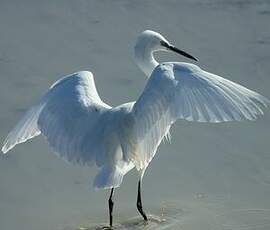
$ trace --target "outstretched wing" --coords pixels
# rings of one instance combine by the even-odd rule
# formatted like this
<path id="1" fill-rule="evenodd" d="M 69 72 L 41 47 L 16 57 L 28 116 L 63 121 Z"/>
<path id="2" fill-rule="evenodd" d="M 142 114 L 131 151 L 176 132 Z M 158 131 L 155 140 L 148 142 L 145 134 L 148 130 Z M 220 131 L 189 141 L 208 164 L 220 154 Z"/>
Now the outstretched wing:
<path id="1" fill-rule="evenodd" d="M 101 121 L 104 113 L 112 108 L 102 101 L 97 93 L 92 73 L 87 71 L 82 71 L 65 77 L 61 79 L 51 86 L 49 90 L 36 105 L 29 109 L 12 131 L 10 132 L 5 141 L 2 150 L 5 154 L 7 152 L 17 144 L 21 143 L 41 133 L 46 137 L 53 150 L 69 162 L 87 164 L 96 159 L 96 152 L 100 151 L 102 139 L 102 131 L 105 123 Z"/>
<path id="2" fill-rule="evenodd" d="M 206 122 L 214 122 L 237 121 L 246 119 L 253 120 L 259 115 L 264 114 L 260 107 L 269 104 L 269 100 L 257 93 L 221 77 L 207 72 L 192 64 L 184 63 L 165 63 L 160 65 L 153 71 L 143 92 L 134 106 L 133 111 L 136 123 L 134 127 L 135 136 L 137 137 L 139 148 L 137 151 L 138 156 L 134 157 L 136 160 L 136 167 L 142 169 L 146 167 L 151 160 L 155 153 L 157 148 L 164 136 L 169 131 L 170 125 L 179 118 L 185 119 L 189 121 Z"/>

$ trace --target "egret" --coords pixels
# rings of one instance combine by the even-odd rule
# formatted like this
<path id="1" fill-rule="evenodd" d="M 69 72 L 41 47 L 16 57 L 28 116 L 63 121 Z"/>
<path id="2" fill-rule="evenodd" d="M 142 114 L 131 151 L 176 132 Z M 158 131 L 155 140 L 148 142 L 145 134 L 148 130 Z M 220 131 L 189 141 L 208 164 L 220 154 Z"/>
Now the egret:
<path id="1" fill-rule="evenodd" d="M 137 208 L 145 221 L 149 220 L 143 209 L 141 194 L 141 182 L 145 171 L 155 154 L 159 145 L 164 137 L 168 137 L 171 125 L 178 119 L 184 119 L 189 121 L 218 123 L 230 121 L 253 120 L 263 113 L 262 108 L 269 105 L 270 101 L 265 97 L 238 84 L 203 70 L 194 64 L 182 62 L 170 62 L 158 63 L 153 56 L 154 52 L 159 51 L 175 52 L 188 58 L 197 61 L 194 57 L 171 44 L 167 39 L 157 32 L 146 30 L 139 35 L 135 46 L 135 60 L 138 66 L 149 79 L 142 93 L 136 101 L 112 107 L 102 101 L 96 89 L 93 74 L 88 71 L 82 71 L 66 76 L 55 82 L 38 102 L 28 110 L 12 131 L 8 135 L 3 144 L 2 152 L 6 153 L 16 145 L 41 134 L 45 137 L 55 153 L 69 162 L 85 165 L 96 164 L 100 169 L 94 180 L 94 187 L 99 188 L 110 189 L 109 203 L 109 215 L 110 227 L 113 223 L 113 189 L 119 187 L 125 174 L 135 167 L 138 173 Z"/>

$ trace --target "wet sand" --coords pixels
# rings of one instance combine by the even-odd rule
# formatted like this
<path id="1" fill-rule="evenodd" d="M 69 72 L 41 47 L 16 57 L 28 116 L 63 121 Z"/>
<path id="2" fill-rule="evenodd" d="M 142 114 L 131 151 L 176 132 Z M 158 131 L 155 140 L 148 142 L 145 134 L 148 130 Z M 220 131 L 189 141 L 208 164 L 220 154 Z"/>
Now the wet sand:
<path id="1" fill-rule="evenodd" d="M 0 142 L 23 114 L 47 89 L 52 83 L 64 75 L 80 70 L 89 70 L 93 72 L 98 90 L 103 100 L 107 103 L 115 106 L 128 101 L 136 101 L 147 80 L 134 63 L 133 56 L 133 47 L 138 33 L 146 29 L 155 30 L 163 34 L 177 46 L 198 58 L 200 67 L 239 83 L 270 98 L 270 3 L 266 0 L 253 1 L 249 0 L 200 0 L 136 1 L 129 0 L 73 1 L 11 1 L 1 0 L 0 5 L 0 100 L 1 107 L 0 120 Z M 270 229 L 270 145 L 269 141 L 270 119 L 269 109 L 263 117 L 254 122 L 248 122 L 217 124 L 201 124 L 179 121 L 172 128 L 172 144 L 161 144 L 157 154 L 146 172 L 143 183 L 143 199 L 145 211 L 155 217 L 147 227 L 139 219 L 135 204 L 136 198 L 137 175 L 134 170 L 126 176 L 120 189 L 116 189 L 114 218 L 117 229 L 126 229 L 245 230 L 249 229 L 266 230 Z M 29 230 L 72 230 L 81 226 L 86 228 L 95 229 L 107 223 L 107 207 L 108 191 L 95 191 L 91 188 L 93 179 L 96 173 L 95 168 L 91 168 L 68 165 L 51 153 L 47 143 L 41 136 L 19 146 L 6 155 L 0 157 L 0 229 Z M 189 61 L 176 55 L 159 54 L 157 58 L 161 61 Z"/>

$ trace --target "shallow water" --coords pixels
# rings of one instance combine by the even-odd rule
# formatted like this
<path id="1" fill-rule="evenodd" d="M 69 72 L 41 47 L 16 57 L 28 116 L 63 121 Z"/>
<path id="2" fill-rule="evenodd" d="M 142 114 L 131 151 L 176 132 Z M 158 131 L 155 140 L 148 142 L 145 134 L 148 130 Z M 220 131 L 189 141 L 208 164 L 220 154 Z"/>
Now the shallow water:
<path id="1" fill-rule="evenodd" d="M 158 229 L 162 230 L 165 229 L 174 229 L 180 226 L 181 226 L 181 220 L 184 216 L 184 214 L 183 210 L 177 210 L 177 208 L 171 205 L 163 205 L 160 211 L 160 215 L 150 214 L 148 214 L 148 222 L 144 221 L 142 217 L 140 216 L 134 216 L 136 217 L 126 219 L 119 222 L 114 223 L 113 227 L 112 228 L 108 227 L 108 223 L 90 223 L 77 226 L 66 226 L 61 230 L 91 230 L 112 229 L 116 230 L 141 229 L 147 230 Z"/>
<path id="2" fill-rule="evenodd" d="M 27 108 L 33 104 L 52 83 L 62 76 L 80 70 L 90 70 L 94 73 L 97 87 L 102 99 L 109 104 L 116 105 L 137 99 L 147 80 L 133 62 L 133 47 L 137 34 L 146 29 L 158 30 L 177 46 L 197 57 L 202 68 L 242 84 L 270 98 L 270 4 L 268 0 L 249 1 L 211 0 L 126 1 L 122 0 L 112 1 L 86 0 L 70 1 L 4 1 L 0 2 L 0 102 L 1 106 L 0 119 L 0 137 L 2 142 L 8 132 Z M 136 200 L 137 175 L 134 170 L 125 176 L 122 186 L 116 190 L 114 197 L 114 217 L 115 229 L 124 229 L 245 230 L 270 230 L 270 145 L 269 141 L 270 115 L 269 109 L 263 117 L 254 122 L 247 122 L 219 124 L 196 124 L 179 120 L 172 128 L 172 144 L 162 144 L 144 177 L 142 189 L 143 202 L 146 213 L 151 215 L 151 222 L 146 225 L 138 215 L 135 204 Z M 92 191 L 91 185 L 96 172 L 95 168 L 68 165 L 52 154 L 46 142 L 41 136 L 27 143 L 18 146 L 7 155 L 0 157 L 0 229 L 23 230 L 73 230 L 79 227 L 95 229 L 108 225 L 107 208 L 108 191 Z M 166 54 L 157 54 L 160 61 L 189 61 L 178 56 Z"/>
<path id="3" fill-rule="evenodd" d="M 68 229 L 72 230 L 76 229 L 77 230 L 96 230 L 115 229 L 121 230 L 134 229 L 156 229 L 158 228 L 163 229 L 173 225 L 169 223 L 164 219 L 159 218 L 161 217 L 149 215 L 149 219 L 148 222 L 143 221 L 140 217 L 136 217 L 128 220 L 123 221 L 123 223 L 117 224 L 114 225 L 113 228 L 108 227 L 106 223 L 98 224 L 91 224 L 82 226 L 74 227 L 65 227 L 64 230 L 68 230 Z"/>

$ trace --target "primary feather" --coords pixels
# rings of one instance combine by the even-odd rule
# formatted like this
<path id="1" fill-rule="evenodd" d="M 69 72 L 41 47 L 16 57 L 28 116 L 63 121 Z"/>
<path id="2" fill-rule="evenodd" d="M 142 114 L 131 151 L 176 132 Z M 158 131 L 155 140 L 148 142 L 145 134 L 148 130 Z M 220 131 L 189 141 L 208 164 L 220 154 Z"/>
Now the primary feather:
<path id="1" fill-rule="evenodd" d="M 135 164 L 138 169 L 145 169 L 155 154 L 156 150 L 163 138 L 168 132 L 172 124 L 178 119 L 185 119 L 189 121 L 206 122 L 214 122 L 237 121 L 246 119 L 253 120 L 264 113 L 260 107 L 269 105 L 269 100 L 257 93 L 221 77 L 204 71 L 195 65 L 186 63 L 163 63 L 156 67 L 151 75 L 143 92 L 133 107 L 133 112 L 135 119 L 134 131 L 138 140 L 139 145 Z"/>

